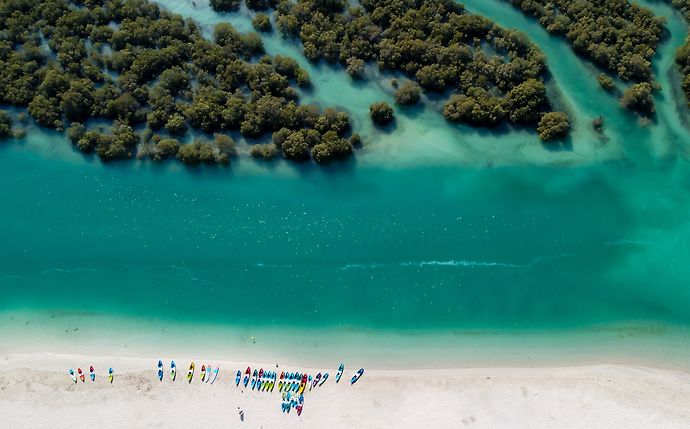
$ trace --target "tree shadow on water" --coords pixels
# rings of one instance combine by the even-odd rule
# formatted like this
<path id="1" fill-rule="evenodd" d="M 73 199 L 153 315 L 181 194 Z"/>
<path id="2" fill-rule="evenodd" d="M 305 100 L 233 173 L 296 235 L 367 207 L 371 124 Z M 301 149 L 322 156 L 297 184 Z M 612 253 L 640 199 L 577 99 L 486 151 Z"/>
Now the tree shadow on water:
<path id="1" fill-rule="evenodd" d="M 551 152 L 561 152 L 572 151 L 573 149 L 572 136 L 567 136 L 567 137 L 551 141 L 542 142 L 542 146 L 547 150 Z"/>

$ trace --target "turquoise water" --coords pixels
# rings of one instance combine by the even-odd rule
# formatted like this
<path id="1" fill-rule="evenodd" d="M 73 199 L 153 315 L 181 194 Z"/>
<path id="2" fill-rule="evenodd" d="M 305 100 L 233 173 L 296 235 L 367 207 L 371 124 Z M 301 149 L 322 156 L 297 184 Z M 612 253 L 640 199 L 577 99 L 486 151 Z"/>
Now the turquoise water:
<path id="1" fill-rule="evenodd" d="M 550 38 L 541 28 L 499 0 L 466 1 L 469 10 L 527 32 L 548 57 L 552 88 L 576 120 L 571 147 L 549 149 L 526 130 L 497 134 L 447 124 L 432 106 L 400 113 L 397 129 L 387 133 L 372 130 L 365 111 L 372 100 L 392 99 L 386 80 L 373 77 L 375 84 L 353 83 L 342 70 L 307 64 L 315 87 L 304 99 L 339 106 L 350 110 L 367 143 L 354 162 L 325 168 L 257 163 L 245 158 L 227 169 L 188 169 L 176 164 L 126 163 L 105 165 L 76 153 L 60 135 L 32 128 L 25 139 L 0 144 L 0 287 L 2 312 L 29 310 L 52 316 L 105 315 L 169 321 L 194 326 L 206 323 L 231 329 L 262 328 L 301 330 L 316 328 L 382 335 L 388 333 L 413 341 L 405 332 L 546 333 L 546 345 L 564 332 L 594 330 L 609 326 L 655 326 L 672 334 L 675 349 L 687 354 L 690 338 L 681 334 L 690 324 L 690 174 L 683 102 L 672 90 L 672 55 L 688 30 L 679 15 L 653 2 L 655 13 L 667 15 L 670 35 L 660 51 L 655 70 L 664 90 L 657 98 L 658 121 L 642 127 L 610 96 L 597 89 L 596 71 L 572 53 L 562 40 Z M 172 1 L 162 3 L 207 25 L 225 19 L 204 6 Z M 265 41 L 268 52 L 298 54 L 299 48 L 272 36 Z M 592 133 L 589 121 L 602 113 L 607 120 L 604 138 Z M 247 11 L 231 17 L 240 30 L 249 30 Z"/>

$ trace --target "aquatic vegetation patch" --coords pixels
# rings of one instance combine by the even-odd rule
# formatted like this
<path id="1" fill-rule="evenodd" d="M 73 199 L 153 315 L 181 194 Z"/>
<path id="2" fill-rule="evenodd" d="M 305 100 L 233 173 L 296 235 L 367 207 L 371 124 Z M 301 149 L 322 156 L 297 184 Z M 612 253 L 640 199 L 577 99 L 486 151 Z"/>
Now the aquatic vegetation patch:
<path id="1" fill-rule="evenodd" d="M 682 85 L 682 89 L 689 103 L 690 103 L 690 35 L 688 35 L 683 46 L 680 47 L 677 52 L 676 61 L 683 77 Z M 687 22 L 690 23 L 690 0 L 672 0 L 671 2 L 673 6 L 681 12 Z"/>
<path id="2" fill-rule="evenodd" d="M 80 151 L 94 152 L 103 160 L 130 159 L 136 156 L 160 160 L 175 157 L 189 164 L 227 164 L 236 152 L 234 141 L 227 134 L 235 131 L 251 142 L 281 130 L 284 139 L 274 139 L 275 147 L 288 159 L 301 162 L 311 160 L 314 148 L 319 155 L 313 157 L 320 164 L 352 155 L 350 119 L 346 112 L 300 104 L 298 88 L 310 86 L 309 74 L 292 58 L 265 55 L 261 38 L 255 33 L 241 34 L 228 23 L 215 25 L 212 41 L 204 38 L 195 22 L 167 12 L 147 0 L 43 0 L 8 0 L 0 3 L 0 104 L 24 107 L 40 126 L 62 130 L 69 126 L 68 137 Z M 190 128 L 215 137 L 211 140 L 201 138 L 190 144 L 181 144 Z M 96 119 L 108 125 L 104 128 L 89 129 L 89 122 Z"/>
<path id="3" fill-rule="evenodd" d="M 552 34 L 563 36 L 571 45 L 575 51 L 589 59 L 597 65 L 627 81 L 653 84 L 652 60 L 662 37 L 664 19 L 656 16 L 650 11 L 626 0 L 605 0 L 601 1 L 585 0 L 578 1 L 564 0 L 506 0 L 526 13 L 538 19 L 539 23 Z M 646 103 L 630 103 L 623 99 L 622 105 L 643 115 L 648 115 L 654 112 L 654 108 Z M 599 81 L 605 89 L 609 90 L 612 82 L 604 78 Z M 633 93 L 639 93 L 641 87 L 635 87 Z"/>
<path id="4" fill-rule="evenodd" d="M 475 126 L 492 127 L 510 123 L 535 129 L 541 117 L 551 109 L 543 81 L 546 71 L 544 55 L 522 33 L 503 29 L 487 19 L 467 13 L 459 3 L 451 0 L 365 0 L 355 4 L 340 0 L 321 1 L 301 0 L 294 2 L 283 0 L 277 4 L 274 15 L 277 28 L 283 36 L 301 41 L 305 56 L 310 60 L 342 65 L 354 79 L 364 79 L 366 63 L 376 63 L 379 69 L 404 75 L 416 84 L 402 84 L 395 96 L 399 105 L 418 103 L 420 92 L 451 94 L 443 112 L 448 120 L 467 123 Z"/>

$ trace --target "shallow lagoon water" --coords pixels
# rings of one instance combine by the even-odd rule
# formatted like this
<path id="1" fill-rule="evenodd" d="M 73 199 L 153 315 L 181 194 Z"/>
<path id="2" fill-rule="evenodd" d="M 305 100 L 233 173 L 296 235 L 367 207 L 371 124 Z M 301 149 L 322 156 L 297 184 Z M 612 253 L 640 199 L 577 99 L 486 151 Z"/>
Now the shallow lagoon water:
<path id="1" fill-rule="evenodd" d="M 396 129 L 386 132 L 372 130 L 365 110 L 371 101 L 391 98 L 385 82 L 367 86 L 352 82 L 342 70 L 307 64 L 315 87 L 303 98 L 349 109 L 366 143 L 354 162 L 325 168 L 256 163 L 246 158 L 226 169 L 188 169 L 176 164 L 127 163 L 105 165 L 76 153 L 60 135 L 33 129 L 25 139 L 0 145 L 0 237 L 0 288 L 5 325 L 15 335 L 45 327 L 80 324 L 81 331 L 103 336 L 103 320 L 113 317 L 112 329 L 134 337 L 137 327 L 121 327 L 122 316 L 146 321 L 147 339 L 155 341 L 158 326 L 215 327 L 244 333 L 289 330 L 293 338 L 312 331 L 313 342 L 338 347 L 328 336 L 348 331 L 356 343 L 386 335 L 409 344 L 426 344 L 419 333 L 473 333 L 492 333 L 503 342 L 508 334 L 518 344 L 525 333 L 538 333 L 538 342 L 548 347 L 566 332 L 593 332 L 617 325 L 663 337 L 664 354 L 689 356 L 690 290 L 690 168 L 685 157 L 688 136 L 677 110 L 678 100 L 667 92 L 657 98 L 660 120 L 642 129 L 611 97 L 596 89 L 596 72 L 569 51 L 562 40 L 550 38 L 537 25 L 499 1 L 471 1 L 468 9 L 527 32 L 548 56 L 551 74 L 578 123 L 571 149 L 553 150 L 540 145 L 534 135 L 524 130 L 495 134 L 449 125 L 431 108 L 400 115 Z M 209 24 L 228 18 L 242 30 L 249 30 L 247 16 L 219 16 L 204 6 L 195 9 L 185 2 L 162 2 L 175 11 Z M 656 70 L 665 88 L 673 49 L 664 44 Z M 265 40 L 269 53 L 299 53 L 298 47 L 271 36 Z M 590 131 L 589 121 L 602 113 L 607 119 L 606 141 Z M 685 24 L 671 20 L 669 45 L 681 42 Z M 617 334 L 605 341 L 615 348 Z"/>

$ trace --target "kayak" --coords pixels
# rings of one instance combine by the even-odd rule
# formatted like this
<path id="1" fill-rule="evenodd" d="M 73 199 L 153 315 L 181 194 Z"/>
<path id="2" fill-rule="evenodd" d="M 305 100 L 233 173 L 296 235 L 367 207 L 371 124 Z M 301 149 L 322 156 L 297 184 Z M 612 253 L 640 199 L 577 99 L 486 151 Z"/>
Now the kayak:
<path id="1" fill-rule="evenodd" d="M 321 381 L 318 386 L 320 387 L 325 383 L 329 376 L 329 373 L 324 373 L 323 377 Z"/>
<path id="2" fill-rule="evenodd" d="M 216 380 L 218 376 L 219 372 L 219 367 L 216 367 L 216 368 L 213 372 L 210 383 L 213 384 Z"/>
<path id="3" fill-rule="evenodd" d="M 114 378 L 113 369 L 111 368 L 109 368 L 108 373 L 109 374 L 108 377 L 109 382 L 112 383 Z"/>
<path id="4" fill-rule="evenodd" d="M 205 381 L 207 383 L 209 383 L 213 373 L 213 369 L 211 365 L 208 365 L 207 368 L 207 375 Z"/>
<path id="5" fill-rule="evenodd" d="M 344 371 L 344 365 L 345 364 L 341 363 L 338 369 L 338 371 L 335 378 L 336 383 L 339 383 Z"/>
<path id="6" fill-rule="evenodd" d="M 236 375 L 236 386 L 239 386 L 239 384 L 241 380 L 241 371 L 239 370 L 237 370 Z"/>
<path id="7" fill-rule="evenodd" d="M 264 371 L 262 367 L 261 369 L 260 369 L 258 374 L 259 378 L 262 378 L 264 375 Z"/>
<path id="8" fill-rule="evenodd" d="M 176 375 L 176 365 L 174 361 L 171 361 L 171 363 L 170 376 L 172 381 L 175 381 Z"/>
<path id="9" fill-rule="evenodd" d="M 201 372 L 200 373 L 201 381 L 203 382 L 205 380 L 206 372 L 206 366 L 202 364 Z"/>
<path id="10" fill-rule="evenodd" d="M 190 365 L 188 372 L 187 379 L 188 379 L 188 383 L 192 383 L 191 382 L 193 378 L 195 366 L 193 361 Z"/>
<path id="11" fill-rule="evenodd" d="M 92 367 L 91 365 L 89 370 L 90 372 L 90 378 L 93 383 L 95 380 L 95 373 L 93 365 Z"/>
<path id="12" fill-rule="evenodd" d="M 81 368 L 78 368 L 79 379 L 83 382 L 85 381 L 85 376 Z"/>
<path id="13" fill-rule="evenodd" d="M 297 414 L 299 417 L 301 414 L 303 409 L 304 401 L 304 396 L 302 395 L 300 395 L 298 403 L 299 405 L 296 406 Z"/>
<path id="14" fill-rule="evenodd" d="M 304 374 L 302 377 L 298 391 L 299 395 L 303 393 L 305 389 L 307 384 L 308 378 L 307 374 Z"/>
<path id="15" fill-rule="evenodd" d="M 313 387 L 316 387 L 319 382 L 320 381 L 322 376 L 321 373 L 318 373 L 314 379 L 313 383 Z"/>
<path id="16" fill-rule="evenodd" d="M 244 382 L 244 386 L 247 387 L 249 381 L 249 377 L 251 373 L 250 368 L 251 367 L 247 367 L 247 368 L 245 372 Z"/>
<path id="17" fill-rule="evenodd" d="M 274 390 L 275 384 L 277 380 L 277 373 L 275 372 L 273 372 L 273 378 L 270 385 L 270 391 L 272 392 Z"/>
<path id="18" fill-rule="evenodd" d="M 357 382 L 360 379 L 364 372 L 364 368 L 360 368 L 357 372 L 351 379 L 351 384 L 353 384 Z"/>
<path id="19" fill-rule="evenodd" d="M 258 371 L 255 369 L 253 373 L 252 372 L 251 389 L 254 390 L 257 384 Z"/>
<path id="20" fill-rule="evenodd" d="M 71 370 L 70 368 L 69 373 L 71 377 L 73 382 L 76 383 L 77 383 L 77 377 L 72 368 Z"/>
<path id="21" fill-rule="evenodd" d="M 163 364 L 161 360 L 159 360 L 158 363 L 158 370 L 157 375 L 159 379 L 161 382 L 164 374 L 164 369 Z"/>

